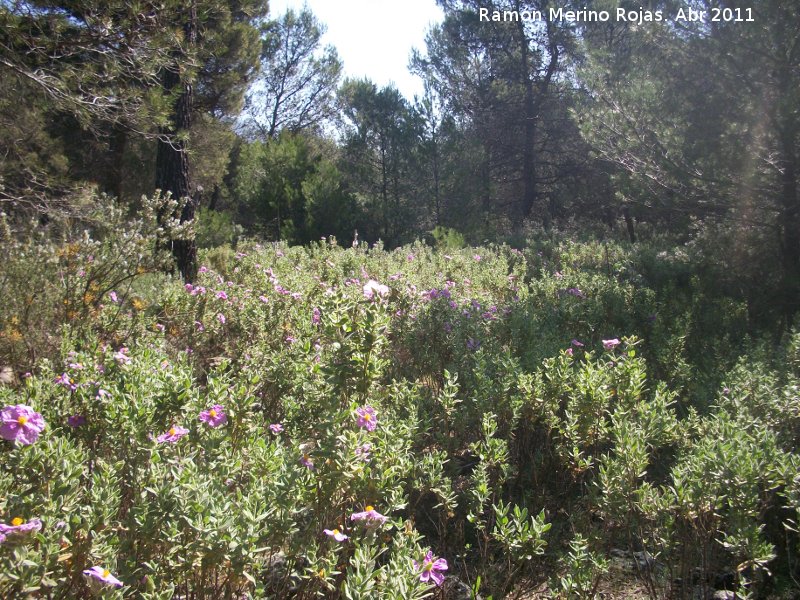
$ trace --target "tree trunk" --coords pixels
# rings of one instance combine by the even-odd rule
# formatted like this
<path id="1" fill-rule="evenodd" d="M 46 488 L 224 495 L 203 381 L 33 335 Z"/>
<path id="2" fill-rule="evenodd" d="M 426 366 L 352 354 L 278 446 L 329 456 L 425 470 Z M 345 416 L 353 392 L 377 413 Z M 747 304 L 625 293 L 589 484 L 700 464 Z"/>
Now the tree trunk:
<path id="1" fill-rule="evenodd" d="M 125 173 L 125 168 L 124 161 L 127 143 L 127 132 L 122 126 L 118 124 L 114 126 L 110 136 L 109 145 L 109 152 L 111 156 L 111 164 L 107 175 L 104 191 L 118 200 L 122 200 L 122 192 Z"/>
<path id="2" fill-rule="evenodd" d="M 537 120 L 537 109 L 535 99 L 535 94 L 531 71 L 528 42 L 524 23 L 520 19 L 517 23 L 518 43 L 520 47 L 520 76 L 524 85 L 523 128 L 523 155 L 522 166 L 523 188 L 522 218 L 529 217 L 537 200 L 536 171 L 534 148 Z"/>
<path id="3" fill-rule="evenodd" d="M 636 237 L 633 218 L 631 216 L 629 208 L 626 205 L 622 210 L 626 226 L 629 239 L 630 243 L 636 243 Z"/>
<path id="4" fill-rule="evenodd" d="M 177 135 L 188 131 L 191 124 L 191 117 L 193 106 L 193 86 L 190 79 L 181 80 L 178 64 L 171 69 L 165 69 L 162 74 L 162 85 L 166 93 L 170 94 L 181 88 L 180 94 L 175 101 L 169 128 L 161 132 L 169 139 L 159 139 L 157 148 L 155 188 L 171 193 L 174 198 L 187 199 L 179 217 L 181 223 L 193 220 L 197 206 L 197 199 L 192 197 L 190 188 L 188 157 L 185 140 Z M 185 282 L 193 282 L 197 274 L 197 249 L 194 239 L 181 239 L 172 241 L 172 250 L 179 270 Z M 196 6 L 189 8 L 189 20 L 185 26 L 186 38 L 190 47 L 194 47 L 196 40 L 197 19 Z M 183 57 L 176 57 L 179 61 Z"/>
<path id="5" fill-rule="evenodd" d="M 782 284 L 784 300 L 783 309 L 788 327 L 792 326 L 794 317 L 800 307 L 800 209 L 798 205 L 797 156 L 795 145 L 795 136 L 791 130 L 783 130 L 781 134 L 781 222 L 782 232 L 781 247 L 783 272 L 782 277 Z"/>

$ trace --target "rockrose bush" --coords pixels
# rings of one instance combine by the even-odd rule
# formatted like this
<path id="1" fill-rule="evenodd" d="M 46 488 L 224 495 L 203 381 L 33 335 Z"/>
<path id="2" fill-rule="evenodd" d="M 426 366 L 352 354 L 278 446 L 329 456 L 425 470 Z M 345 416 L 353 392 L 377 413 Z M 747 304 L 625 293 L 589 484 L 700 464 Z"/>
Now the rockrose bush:
<path id="1" fill-rule="evenodd" d="M 752 596 L 792 586 L 798 542 L 798 376 L 798 336 L 784 342 L 781 353 L 758 352 L 709 378 L 721 382 L 713 403 L 698 402 L 686 380 L 696 368 L 685 342 L 668 337 L 669 299 L 648 286 L 630 253 L 595 245 L 520 250 L 504 247 L 433 251 L 420 244 L 397 249 L 341 249 L 332 239 L 307 248 L 245 244 L 224 253 L 205 253 L 197 280 L 184 285 L 166 276 L 158 287 L 102 289 L 102 301 L 87 313 L 88 326 L 59 333 L 60 342 L 0 394 L 0 598 L 443 598 L 457 589 L 500 599 L 525 585 L 542 586 L 555 598 L 592 598 L 613 575 L 609 552 L 638 557 L 628 574 L 654 599 L 710 592 L 720 576 L 728 588 Z"/>

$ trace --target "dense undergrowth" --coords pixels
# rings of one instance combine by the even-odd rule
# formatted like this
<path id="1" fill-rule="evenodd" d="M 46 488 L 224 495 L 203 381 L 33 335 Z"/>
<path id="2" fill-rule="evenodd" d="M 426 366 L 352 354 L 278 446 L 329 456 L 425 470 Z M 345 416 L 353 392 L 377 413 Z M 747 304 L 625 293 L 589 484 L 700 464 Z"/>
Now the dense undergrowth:
<path id="1" fill-rule="evenodd" d="M 652 240 L 635 247 L 614 242 L 570 242 L 550 237 L 517 249 L 506 246 L 434 250 L 420 243 L 393 250 L 342 247 L 328 239 L 306 248 L 252 243 L 206 251 L 198 281 L 185 286 L 162 272 L 170 231 L 155 226 L 156 204 L 150 203 L 132 225 L 119 213 L 102 229 L 71 237 L 19 235 L 6 223 L 2 242 L 0 340 L 7 384 L 0 388 L 6 439 L 32 426 L 20 404 L 43 416 L 45 427 L 34 440 L 0 441 L 0 523 L 7 524 L 0 548 L 0 597 L 240 598 L 417 598 L 442 595 L 431 559 L 446 558 L 447 572 L 484 596 L 504 597 L 521 582 L 547 586 L 555 598 L 592 598 L 607 573 L 611 549 L 634 552 L 642 584 L 652 598 L 688 598 L 723 584 L 745 598 L 797 594 L 798 446 L 800 431 L 800 335 L 775 336 L 751 321 L 746 301 L 717 289 L 686 248 Z"/>

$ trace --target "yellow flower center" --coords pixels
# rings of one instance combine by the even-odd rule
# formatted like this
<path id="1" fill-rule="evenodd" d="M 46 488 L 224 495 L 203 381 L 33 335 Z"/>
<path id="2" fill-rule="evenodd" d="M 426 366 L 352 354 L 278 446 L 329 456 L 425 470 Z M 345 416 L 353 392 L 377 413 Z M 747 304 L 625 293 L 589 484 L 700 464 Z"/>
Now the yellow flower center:
<path id="1" fill-rule="evenodd" d="M 374 507 L 370 505 L 367 505 L 365 509 L 366 512 L 370 512 L 374 510 Z"/>
<path id="2" fill-rule="evenodd" d="M 320 569 L 318 572 L 318 577 L 324 579 L 326 575 L 326 574 L 324 569 Z"/>
<path id="3" fill-rule="evenodd" d="M 340 533 L 339 529 L 335 528 L 333 531 L 334 536 L 335 535 L 338 535 Z"/>
<path id="4" fill-rule="evenodd" d="M 217 412 L 213 409 L 212 408 L 209 412 L 210 417 L 214 418 L 217 416 Z"/>
<path id="5" fill-rule="evenodd" d="M 169 431 L 169 434 L 173 436 L 176 434 L 176 430 L 173 426 Z"/>
<path id="6" fill-rule="evenodd" d="M 372 417 L 370 413 L 365 413 L 364 415 L 364 419 L 367 421 L 370 421 Z"/>
<path id="7" fill-rule="evenodd" d="M 29 420 L 28 417 L 24 416 L 19 416 L 17 420 L 18 424 L 23 425 L 25 425 L 28 421 Z"/>
<path id="8" fill-rule="evenodd" d="M 109 577 L 110 573 L 110 570 L 106 569 L 103 572 L 103 578 L 105 578 Z"/>
<path id="9" fill-rule="evenodd" d="M 21 525 L 25 522 L 22 518 L 18 517 L 16 517 L 11 520 L 12 525 L 16 527 Z"/>

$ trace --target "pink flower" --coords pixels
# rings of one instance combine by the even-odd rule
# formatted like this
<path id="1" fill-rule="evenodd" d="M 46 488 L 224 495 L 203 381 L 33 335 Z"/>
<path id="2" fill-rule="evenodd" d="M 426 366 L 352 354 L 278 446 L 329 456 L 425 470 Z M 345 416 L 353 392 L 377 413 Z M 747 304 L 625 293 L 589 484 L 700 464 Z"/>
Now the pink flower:
<path id="1" fill-rule="evenodd" d="M 203 266 L 201 266 L 198 272 L 202 274 L 208 272 L 209 270 L 207 267 Z"/>
<path id="2" fill-rule="evenodd" d="M 109 296 L 112 302 L 117 303 L 118 303 L 118 297 L 115 291 L 111 291 L 109 294 Z"/>
<path id="3" fill-rule="evenodd" d="M 372 446 L 370 443 L 365 443 L 355 449 L 355 455 L 363 461 L 367 462 L 370 458 L 370 454 Z"/>
<path id="4" fill-rule="evenodd" d="M 19 442 L 22 445 L 28 445 L 35 442 L 45 427 L 45 422 L 41 414 L 35 411 L 29 406 L 21 404 L 11 406 L 7 406 L 0 411 L 0 437 L 6 440 Z"/>
<path id="5" fill-rule="evenodd" d="M 278 423 L 274 423 L 269 425 L 269 428 L 273 434 L 278 434 L 284 430 L 282 424 Z"/>
<path id="6" fill-rule="evenodd" d="M 83 571 L 83 575 L 90 579 L 103 584 L 119 588 L 123 586 L 123 583 L 113 575 L 112 575 L 110 571 L 99 566 L 95 566 Z"/>
<path id="7" fill-rule="evenodd" d="M 377 425 L 377 421 L 374 408 L 370 406 L 366 406 L 362 407 L 359 407 L 356 411 L 358 417 L 357 419 L 357 423 L 359 427 L 365 428 L 369 431 L 374 431 Z"/>
<path id="8" fill-rule="evenodd" d="M 427 583 L 432 581 L 436 586 L 440 586 L 444 581 L 444 576 L 442 572 L 448 570 L 448 565 L 446 560 L 442 558 L 434 560 L 432 552 L 429 550 L 424 558 L 421 565 L 415 559 L 413 562 L 415 570 L 421 570 L 420 577 L 420 581 Z"/>
<path id="9" fill-rule="evenodd" d="M 474 260 L 477 261 L 481 261 L 482 257 L 480 255 L 476 254 L 473 257 Z"/>
<path id="10" fill-rule="evenodd" d="M 332 530 L 328 529 L 324 529 L 323 532 L 330 537 L 334 538 L 338 542 L 342 542 L 348 539 L 348 536 L 340 532 L 340 530 L 336 528 Z"/>
<path id="11" fill-rule="evenodd" d="M 75 384 L 74 380 L 69 377 L 66 373 L 62 373 L 62 375 L 53 381 L 58 384 L 68 388 L 72 391 L 76 390 L 78 386 Z"/>
<path id="12" fill-rule="evenodd" d="M 307 468 L 314 471 L 315 467 L 313 461 L 309 454 L 304 453 L 300 459 L 300 463 Z"/>
<path id="13" fill-rule="evenodd" d="M 565 351 L 568 356 L 572 357 L 574 354 L 573 349 L 570 347 Z"/>
<path id="14" fill-rule="evenodd" d="M 217 299 L 228 300 L 228 296 L 226 292 L 224 291 L 219 291 L 216 293 L 216 297 Z"/>
<path id="15" fill-rule="evenodd" d="M 128 351 L 128 347 L 121 347 L 118 352 L 114 353 L 113 358 L 120 364 L 128 364 L 131 362 L 131 358 L 127 355 Z"/>
<path id="16" fill-rule="evenodd" d="M 269 302 L 269 298 L 263 295 L 260 295 L 259 298 L 260 301 L 264 303 L 268 303 Z"/>
<path id="17" fill-rule="evenodd" d="M 380 284 L 374 280 L 370 279 L 363 287 L 363 293 L 365 298 L 369 299 L 373 299 L 376 295 L 381 298 L 386 296 L 389 294 L 390 290 L 388 286 Z"/>
<path id="18" fill-rule="evenodd" d="M 572 346 L 580 348 L 580 347 L 584 347 L 584 343 L 583 343 L 576 339 L 572 339 L 570 343 L 571 343 Z"/>
<path id="19" fill-rule="evenodd" d="M 7 541 L 19 541 L 29 536 L 33 533 L 40 531 L 42 526 L 41 520 L 35 519 L 25 522 L 21 517 L 16 517 L 11 520 L 11 524 L 0 523 L 0 543 Z"/>
<path id="20" fill-rule="evenodd" d="M 198 419 L 213 428 L 219 427 L 227 422 L 227 417 L 222 406 L 218 404 L 210 408 L 201 412 Z"/>
<path id="21" fill-rule="evenodd" d="M 613 349 L 621 343 L 619 339 L 615 338 L 614 338 L 606 340 L 602 340 L 603 345 L 604 349 L 608 350 L 612 350 Z"/>
<path id="22" fill-rule="evenodd" d="M 157 440 L 160 443 L 175 443 L 187 434 L 189 433 L 189 430 L 177 425 L 173 425 L 168 431 L 158 437 Z"/>
<path id="23" fill-rule="evenodd" d="M 321 312 L 319 308 L 315 307 L 312 312 L 312 324 L 315 325 L 319 325 L 321 321 Z"/>
<path id="24" fill-rule="evenodd" d="M 67 422 L 68 426 L 73 428 L 77 428 L 85 424 L 86 420 L 85 416 L 79 414 L 75 414 L 68 417 Z"/>
<path id="25" fill-rule="evenodd" d="M 217 319 L 221 324 L 225 324 L 226 320 L 225 316 L 221 313 L 218 313 L 216 317 Z"/>
<path id="26" fill-rule="evenodd" d="M 353 513 L 350 517 L 352 521 L 363 521 L 368 526 L 380 525 L 388 521 L 388 517 L 385 516 L 376 511 L 372 505 L 368 505 L 363 512 Z"/>

